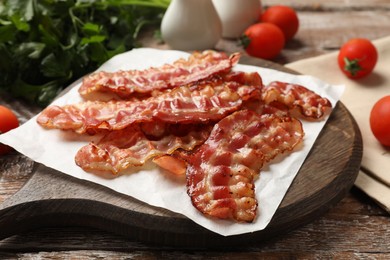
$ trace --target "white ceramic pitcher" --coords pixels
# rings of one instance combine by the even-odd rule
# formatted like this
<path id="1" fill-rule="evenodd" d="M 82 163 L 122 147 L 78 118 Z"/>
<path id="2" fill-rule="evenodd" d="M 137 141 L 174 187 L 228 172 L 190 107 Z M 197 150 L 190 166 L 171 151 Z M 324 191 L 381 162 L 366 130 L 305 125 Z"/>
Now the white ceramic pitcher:
<path id="1" fill-rule="evenodd" d="M 202 50 L 214 48 L 216 44 L 221 37 L 222 33 L 222 27 L 221 22 L 212 2 L 212 0 L 172 0 L 163 18 L 161 25 L 161 32 L 163 40 L 173 49 L 184 50 Z"/>
<path id="2" fill-rule="evenodd" d="M 214 5 L 221 20 L 223 29 L 222 36 L 226 38 L 236 38 L 240 37 L 245 30 L 249 26 L 257 21 L 261 13 L 262 8 L 261 5 L 261 0 L 213 0 Z"/>

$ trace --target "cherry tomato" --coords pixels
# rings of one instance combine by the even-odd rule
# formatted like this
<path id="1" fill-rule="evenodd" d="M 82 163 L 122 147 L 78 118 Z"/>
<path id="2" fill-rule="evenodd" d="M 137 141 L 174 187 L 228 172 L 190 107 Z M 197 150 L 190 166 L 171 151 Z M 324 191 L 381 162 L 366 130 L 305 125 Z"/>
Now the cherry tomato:
<path id="1" fill-rule="evenodd" d="M 370 116 L 370 126 L 373 133 L 379 142 L 385 146 L 390 146 L 390 95 L 382 98 L 377 101 L 374 105 L 371 111 Z"/>
<path id="2" fill-rule="evenodd" d="M 250 26 L 245 30 L 244 34 L 241 38 L 241 42 L 243 45 L 247 53 L 251 56 L 266 59 L 271 59 L 275 57 L 280 53 L 284 46 L 285 42 L 284 36 L 281 30 L 276 26 L 272 24 L 268 23 L 257 23 Z"/>
<path id="3" fill-rule="evenodd" d="M 9 109 L 7 107 L 3 106 L 0 105 L 0 134 L 6 132 L 19 126 L 19 122 L 17 118 L 13 112 Z M 8 152 L 11 151 L 11 148 L 5 145 L 1 144 L 0 145 L 0 155 Z"/>
<path id="4" fill-rule="evenodd" d="M 281 5 L 272 6 L 265 10 L 262 14 L 259 19 L 262 22 L 270 23 L 274 24 L 280 28 L 284 34 L 286 41 L 292 39 L 297 32 L 299 27 L 299 20 L 297 14 L 294 9 L 290 7 Z"/>
<path id="5" fill-rule="evenodd" d="M 377 63 L 378 55 L 377 51 L 375 47 L 368 39 L 360 38 L 355 38 L 357 39 L 352 39 L 345 43 L 341 48 L 339 52 L 338 58 L 338 62 L 339 66 L 343 73 L 349 77 L 354 79 L 361 78 L 371 73 Z"/>

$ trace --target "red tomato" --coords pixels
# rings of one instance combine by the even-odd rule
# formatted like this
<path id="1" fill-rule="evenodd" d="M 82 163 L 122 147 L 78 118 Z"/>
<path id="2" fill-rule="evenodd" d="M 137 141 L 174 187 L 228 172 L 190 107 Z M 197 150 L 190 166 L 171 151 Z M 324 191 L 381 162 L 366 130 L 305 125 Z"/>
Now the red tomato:
<path id="1" fill-rule="evenodd" d="M 19 122 L 17 118 L 13 112 L 9 109 L 6 107 L 0 105 L 0 134 L 6 132 L 19 126 Z M 0 155 L 8 152 L 12 149 L 11 148 L 5 145 L 0 144 Z"/>
<path id="2" fill-rule="evenodd" d="M 241 41 L 244 46 L 247 53 L 251 56 L 266 59 L 271 59 L 278 55 L 284 47 L 285 41 L 284 36 L 281 30 L 276 26 L 272 24 L 268 23 L 256 23 L 256 24 L 249 26 L 244 33 L 243 37 L 241 37 Z"/>
<path id="3" fill-rule="evenodd" d="M 371 111 L 370 116 L 370 126 L 373 133 L 379 142 L 385 146 L 390 146 L 390 95 L 382 98 L 377 101 L 374 105 Z"/>
<path id="4" fill-rule="evenodd" d="M 352 39 L 345 43 L 341 48 L 339 52 L 338 59 L 338 63 L 340 68 L 344 74 L 351 78 L 361 78 L 371 73 L 377 63 L 378 55 L 377 51 L 375 47 L 369 40 L 361 38 L 355 38 L 357 39 Z"/>
<path id="5" fill-rule="evenodd" d="M 297 32 L 299 27 L 299 20 L 295 10 L 287 6 L 278 5 L 270 7 L 260 16 L 259 20 L 262 22 L 270 23 L 274 24 L 280 28 L 284 34 L 286 41 L 292 39 Z"/>

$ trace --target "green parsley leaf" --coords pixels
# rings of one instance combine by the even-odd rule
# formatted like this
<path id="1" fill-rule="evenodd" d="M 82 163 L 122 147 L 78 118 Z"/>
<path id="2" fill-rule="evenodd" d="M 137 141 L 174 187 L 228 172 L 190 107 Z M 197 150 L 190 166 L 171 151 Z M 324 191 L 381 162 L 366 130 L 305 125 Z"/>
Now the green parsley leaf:
<path id="1" fill-rule="evenodd" d="M 115 55 L 139 46 L 137 41 L 140 31 L 150 25 L 158 26 L 166 9 L 171 0 L 10 0 L 0 0 L 0 92 L 10 93 L 14 96 L 44 106 L 51 102 L 62 89 L 82 76 L 95 70 L 108 59 Z"/>

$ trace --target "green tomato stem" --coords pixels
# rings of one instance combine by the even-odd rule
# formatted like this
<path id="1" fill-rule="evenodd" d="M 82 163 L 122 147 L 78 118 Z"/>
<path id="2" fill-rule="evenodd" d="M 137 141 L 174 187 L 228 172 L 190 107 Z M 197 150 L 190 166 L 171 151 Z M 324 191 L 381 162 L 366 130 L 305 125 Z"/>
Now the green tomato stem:
<path id="1" fill-rule="evenodd" d="M 345 70 L 351 73 L 352 76 L 356 76 L 356 74 L 360 71 L 364 69 L 360 66 L 359 61 L 358 59 L 353 59 L 351 60 L 346 57 L 344 57 L 345 66 L 344 67 Z"/>

